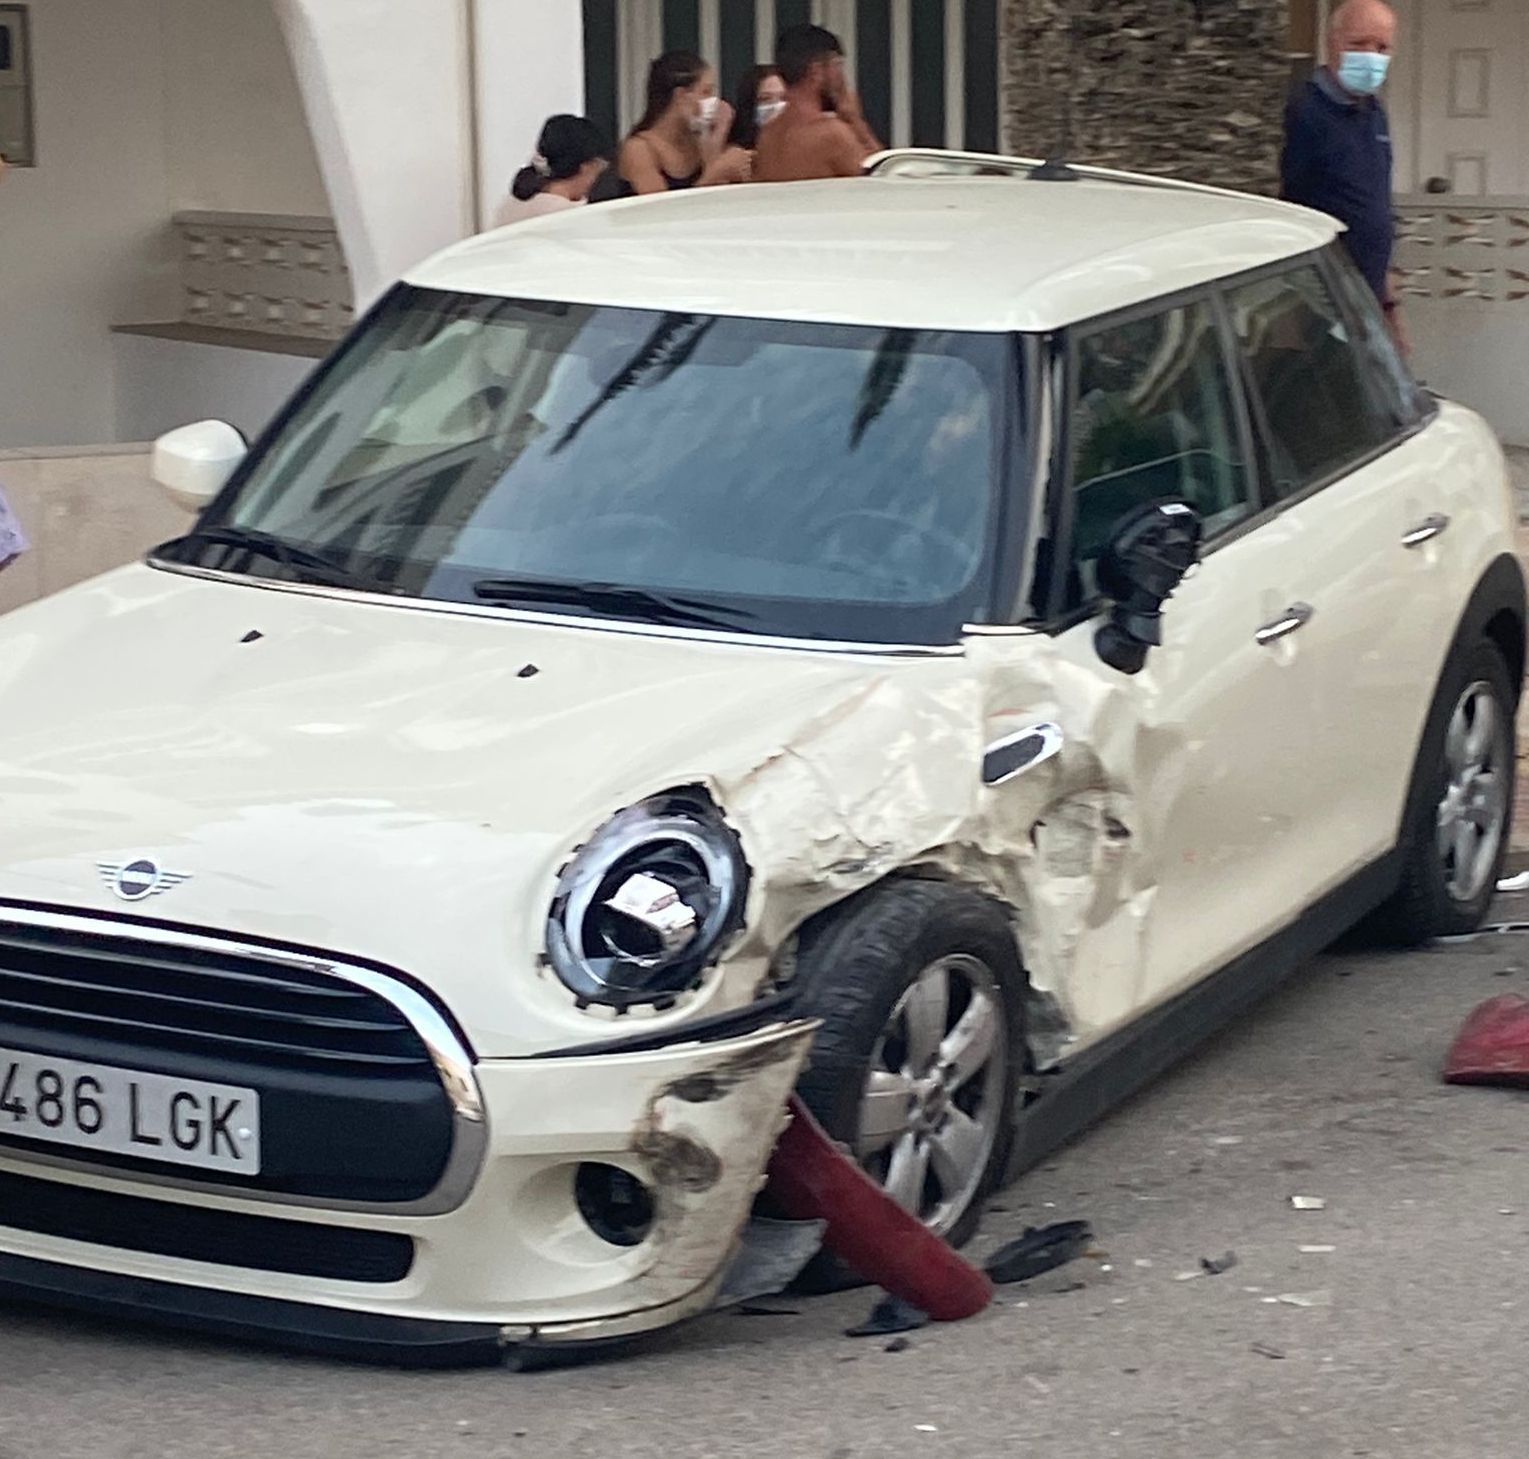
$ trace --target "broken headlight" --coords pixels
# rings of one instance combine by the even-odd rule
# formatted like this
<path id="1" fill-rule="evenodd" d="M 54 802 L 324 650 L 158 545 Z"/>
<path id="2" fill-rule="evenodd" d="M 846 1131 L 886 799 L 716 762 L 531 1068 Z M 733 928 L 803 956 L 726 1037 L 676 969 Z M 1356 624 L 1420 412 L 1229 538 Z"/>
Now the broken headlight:
<path id="1" fill-rule="evenodd" d="M 601 1003 L 623 1009 L 640 1003 L 662 1003 L 694 986 L 722 946 L 742 924 L 748 873 L 737 838 L 707 797 L 699 793 L 675 792 L 618 812 L 575 856 L 562 872 L 547 923 L 547 955 L 554 972 L 582 1003 Z"/>

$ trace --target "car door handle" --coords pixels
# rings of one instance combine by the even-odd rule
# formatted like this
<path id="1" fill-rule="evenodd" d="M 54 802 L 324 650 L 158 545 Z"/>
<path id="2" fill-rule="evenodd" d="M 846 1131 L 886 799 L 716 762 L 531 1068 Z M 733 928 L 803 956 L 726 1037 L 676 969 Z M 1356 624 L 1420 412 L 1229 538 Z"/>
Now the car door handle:
<path id="1" fill-rule="evenodd" d="M 1299 602 L 1290 606 L 1276 619 L 1257 630 L 1254 640 L 1261 646 L 1267 646 L 1296 632 L 1313 618 L 1315 611 L 1311 605 Z"/>
<path id="2" fill-rule="evenodd" d="M 1402 544 L 1406 549 L 1414 549 L 1440 536 L 1451 525 L 1451 518 L 1447 515 L 1435 513 L 1430 515 L 1401 538 Z"/>

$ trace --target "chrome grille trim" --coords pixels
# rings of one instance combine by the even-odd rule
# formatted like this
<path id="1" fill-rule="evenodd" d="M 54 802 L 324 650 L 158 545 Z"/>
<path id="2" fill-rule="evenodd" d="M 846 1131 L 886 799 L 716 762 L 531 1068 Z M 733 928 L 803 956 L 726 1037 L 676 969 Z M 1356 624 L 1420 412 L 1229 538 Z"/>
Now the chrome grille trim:
<path id="1" fill-rule="evenodd" d="M 452 1148 L 437 1187 L 416 1201 L 386 1203 L 324 1198 L 234 1188 L 184 1177 L 103 1166 L 79 1159 L 19 1149 L 0 1150 L 0 1168 L 45 1167 L 91 1175 L 118 1188 L 153 1186 L 259 1206 L 279 1205 L 397 1216 L 440 1215 L 458 1208 L 468 1196 L 481 1167 L 488 1140 L 486 1112 L 469 1053 L 441 1013 L 415 989 L 376 970 L 331 957 L 288 952 L 237 939 L 168 929 L 134 921 L 21 907 L 0 902 L 0 925 L 135 941 L 213 955 L 225 954 L 290 970 L 331 976 L 369 991 L 396 1009 L 422 1041 L 436 1070 L 452 1112 Z"/>

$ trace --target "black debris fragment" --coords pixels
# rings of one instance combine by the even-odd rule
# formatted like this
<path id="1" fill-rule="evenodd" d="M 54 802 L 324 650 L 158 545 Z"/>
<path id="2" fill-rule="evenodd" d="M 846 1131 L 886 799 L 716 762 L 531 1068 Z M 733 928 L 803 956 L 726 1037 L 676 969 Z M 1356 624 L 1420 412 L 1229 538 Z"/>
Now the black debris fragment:
<path id="1" fill-rule="evenodd" d="M 1283 1360 L 1286 1356 L 1285 1350 L 1260 1342 L 1256 1342 L 1251 1345 L 1251 1350 L 1254 1354 L 1275 1360 Z"/>
<path id="2" fill-rule="evenodd" d="M 902 1298 L 886 1294 L 876 1305 L 867 1320 L 846 1331 L 845 1335 L 853 1338 L 891 1335 L 916 1330 L 927 1325 L 930 1320 L 927 1314 Z"/>
<path id="3" fill-rule="evenodd" d="M 884 1351 L 893 1354 L 900 1353 L 908 1350 L 912 1346 L 908 1338 L 900 1336 L 885 1345 Z"/>
<path id="4" fill-rule="evenodd" d="M 1028 1228 L 1020 1238 L 1003 1246 L 988 1259 L 984 1269 L 994 1282 L 1004 1284 L 1025 1281 L 1065 1265 L 1082 1256 L 1093 1241 L 1093 1232 L 1086 1221 L 1073 1221 L 1053 1224 L 1042 1228 Z"/>
<path id="5" fill-rule="evenodd" d="M 759 1303 L 743 1303 L 733 1309 L 736 1315 L 747 1317 L 771 1317 L 800 1315 L 801 1308 L 771 1305 Z"/>
<path id="6" fill-rule="evenodd" d="M 1222 1274 L 1237 1266 L 1238 1262 L 1235 1252 L 1228 1251 L 1220 1259 L 1200 1258 L 1200 1266 L 1203 1272 L 1207 1275 L 1213 1276 Z"/>
<path id="7" fill-rule="evenodd" d="M 540 672 L 539 667 L 533 663 L 528 663 L 519 670 L 517 674 L 517 678 L 522 679 L 529 679 L 537 676 Z"/>
<path id="8" fill-rule="evenodd" d="M 265 635 L 258 630 L 250 630 L 239 641 L 241 644 L 245 645 L 260 641 Z"/>

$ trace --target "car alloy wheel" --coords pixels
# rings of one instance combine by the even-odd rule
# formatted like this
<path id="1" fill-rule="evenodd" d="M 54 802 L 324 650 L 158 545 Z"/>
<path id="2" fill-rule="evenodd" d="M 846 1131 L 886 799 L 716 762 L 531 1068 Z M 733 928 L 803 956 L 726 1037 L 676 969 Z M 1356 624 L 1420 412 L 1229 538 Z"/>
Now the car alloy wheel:
<path id="1" fill-rule="evenodd" d="M 941 1235 L 950 1231 L 968 1209 L 983 1183 L 1001 1130 L 1009 1044 L 1003 1000 L 995 974 L 980 960 L 966 953 L 941 958 L 924 969 L 897 1002 L 876 1044 L 862 1091 L 854 1150 L 861 1164 L 899 1204 Z"/>
<path id="2" fill-rule="evenodd" d="M 1437 812 L 1437 848 L 1447 892 L 1456 902 L 1470 903 L 1480 896 L 1498 863 L 1511 778 L 1508 772 L 1508 727 L 1492 685 L 1476 680 L 1464 690 L 1451 716 L 1445 742 L 1446 784 Z"/>

